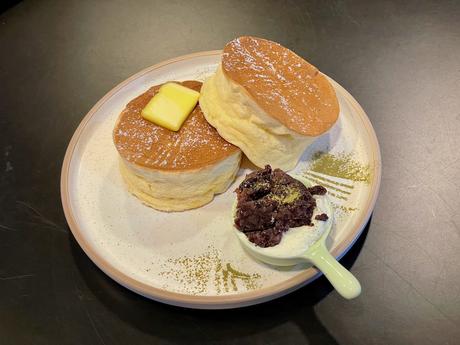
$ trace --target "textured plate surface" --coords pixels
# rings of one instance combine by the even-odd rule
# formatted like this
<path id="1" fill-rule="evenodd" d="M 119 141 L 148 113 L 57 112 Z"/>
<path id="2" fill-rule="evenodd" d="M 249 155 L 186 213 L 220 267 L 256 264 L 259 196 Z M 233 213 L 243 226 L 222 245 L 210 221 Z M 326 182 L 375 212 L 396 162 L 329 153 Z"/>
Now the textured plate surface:
<path id="1" fill-rule="evenodd" d="M 258 303 L 278 297 L 310 282 L 319 275 L 314 268 L 302 265 L 280 269 L 255 261 L 242 250 L 232 229 L 230 213 L 234 197 L 233 191 L 249 169 L 241 167 L 237 179 L 227 192 L 216 197 L 213 202 L 199 209 L 177 213 L 162 213 L 145 206 L 125 190 L 118 168 L 118 155 L 112 141 L 112 130 L 118 115 L 129 101 L 153 85 L 172 80 L 203 79 L 215 70 L 220 58 L 220 51 L 209 51 L 178 57 L 150 67 L 131 77 L 113 89 L 96 104 L 85 117 L 76 131 L 66 152 L 61 179 L 61 195 L 65 214 L 71 230 L 80 245 L 95 264 L 116 281 L 128 288 L 147 297 L 167 303 L 186 307 L 211 309 L 236 307 Z M 339 99 L 341 111 L 338 122 L 329 132 L 317 139 L 304 154 L 301 161 L 293 173 L 301 174 L 314 183 L 321 183 L 329 190 L 335 209 L 335 219 L 329 242 L 332 253 L 337 257 L 343 256 L 353 244 L 362 231 L 373 209 L 380 184 L 381 164 L 379 147 L 374 131 L 365 113 L 353 97 L 337 83 L 331 80 Z"/>

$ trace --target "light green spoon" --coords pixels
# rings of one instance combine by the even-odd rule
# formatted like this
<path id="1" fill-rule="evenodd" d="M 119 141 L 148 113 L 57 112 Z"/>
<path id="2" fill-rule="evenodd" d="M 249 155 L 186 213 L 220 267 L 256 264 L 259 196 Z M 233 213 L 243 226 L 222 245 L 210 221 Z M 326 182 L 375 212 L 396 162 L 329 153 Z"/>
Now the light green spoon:
<path id="1" fill-rule="evenodd" d="M 357 297 L 361 292 L 361 286 L 357 279 L 330 254 L 326 246 L 326 240 L 332 228 L 333 216 L 333 210 L 327 196 L 315 196 L 317 204 L 312 220 L 314 227 L 304 226 L 290 229 L 284 233 L 281 242 L 276 246 L 264 248 L 257 246 L 248 240 L 245 234 L 234 228 L 237 236 L 244 248 L 253 256 L 257 259 L 266 263 L 277 266 L 290 266 L 307 262 L 311 263 L 319 269 L 326 277 L 340 295 L 347 299 L 351 299 Z M 325 213 L 330 217 L 327 221 L 319 221 L 314 219 L 315 215 Z M 293 176 L 308 187 L 312 186 L 309 181 L 300 176 Z M 233 220 L 236 213 L 236 201 L 233 206 Z"/>

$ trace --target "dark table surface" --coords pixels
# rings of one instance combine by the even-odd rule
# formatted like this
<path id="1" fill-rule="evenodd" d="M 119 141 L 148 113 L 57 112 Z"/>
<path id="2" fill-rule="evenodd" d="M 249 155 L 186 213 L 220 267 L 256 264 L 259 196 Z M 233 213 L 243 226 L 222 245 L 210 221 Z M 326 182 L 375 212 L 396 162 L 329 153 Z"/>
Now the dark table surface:
<path id="1" fill-rule="evenodd" d="M 23 1 L 0 14 L 0 344 L 7 344 L 351 344 L 460 344 L 460 179 L 460 4 L 454 1 L 400 1 L 372 3 L 365 1 L 145 1 Z M 351 302 L 341 299 L 323 278 L 291 295 L 258 306 L 228 311 L 199 311 L 172 307 L 145 299 L 117 285 L 94 265 L 75 242 L 69 230 L 61 207 L 59 186 L 60 170 L 67 144 L 80 121 L 93 104 L 115 85 L 141 69 L 168 58 L 197 51 L 219 49 L 230 39 L 243 34 L 261 36 L 280 42 L 306 58 L 349 90 L 366 110 L 379 138 L 383 159 L 382 186 L 371 223 L 353 250 L 342 260 L 360 280 L 364 288 L 362 295 Z"/>

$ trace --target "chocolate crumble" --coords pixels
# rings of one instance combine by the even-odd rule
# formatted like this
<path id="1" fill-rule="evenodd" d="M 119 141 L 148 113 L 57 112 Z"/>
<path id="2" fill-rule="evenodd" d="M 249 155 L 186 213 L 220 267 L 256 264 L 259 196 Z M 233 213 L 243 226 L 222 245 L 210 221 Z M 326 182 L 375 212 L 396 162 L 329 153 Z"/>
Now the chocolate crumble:
<path id="1" fill-rule="evenodd" d="M 316 203 L 312 195 L 323 195 L 328 191 L 320 185 L 308 188 L 301 182 L 288 175 L 278 168 L 273 170 L 268 164 L 265 168 L 248 174 L 244 180 L 236 190 L 237 196 L 237 206 L 235 222 L 235 226 L 246 235 L 251 242 L 261 247 L 270 247 L 279 244 L 283 233 L 290 228 L 307 225 L 312 226 L 312 218 Z"/>

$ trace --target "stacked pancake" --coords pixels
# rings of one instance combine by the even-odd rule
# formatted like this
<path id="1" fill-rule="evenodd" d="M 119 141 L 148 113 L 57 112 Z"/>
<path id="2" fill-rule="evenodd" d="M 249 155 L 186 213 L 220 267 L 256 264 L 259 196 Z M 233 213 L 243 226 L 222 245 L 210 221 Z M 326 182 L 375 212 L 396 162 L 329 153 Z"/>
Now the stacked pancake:
<path id="1" fill-rule="evenodd" d="M 149 206 L 164 211 L 179 211 L 199 207 L 211 201 L 215 194 L 224 192 L 233 181 L 240 164 L 241 152 L 237 147 L 225 141 L 205 119 L 199 105 L 197 105 L 182 126 L 178 132 L 171 131 L 146 120 L 141 116 L 141 111 L 158 91 L 161 85 L 151 88 L 146 92 L 131 101 L 121 113 L 115 126 L 113 134 L 114 143 L 121 157 L 120 170 L 129 190 L 143 202 Z M 186 81 L 180 84 L 200 92 L 201 83 L 196 81 Z"/>
<path id="2" fill-rule="evenodd" d="M 320 71 L 293 52 L 277 43 L 258 38 L 246 36 L 235 39 L 227 44 L 223 51 L 221 63 L 215 74 L 205 81 L 201 91 L 200 104 L 207 121 L 229 142 L 239 147 L 255 165 L 262 167 L 268 164 L 284 170 L 289 170 L 295 167 L 302 154 L 315 138 L 327 131 L 336 122 L 339 112 L 339 105 L 333 88 L 325 76 Z"/>
<path id="3" fill-rule="evenodd" d="M 262 167 L 268 164 L 287 171 L 295 167 L 302 154 L 315 138 L 327 131 L 336 122 L 339 112 L 339 105 L 333 88 L 325 76 L 316 68 L 288 49 L 274 42 L 245 35 L 230 42 L 224 47 L 221 64 L 214 75 L 207 79 L 203 85 L 196 81 L 181 82 L 184 86 L 201 92 L 199 102 L 177 132 L 162 127 L 143 118 L 140 113 L 158 91 L 161 85 L 155 86 L 129 103 L 120 115 L 113 133 L 114 142 L 121 157 L 121 172 L 130 191 L 150 207 L 165 211 L 178 211 L 199 207 L 211 201 L 215 194 L 224 192 L 234 179 L 240 163 L 241 151 L 257 166 Z"/>

